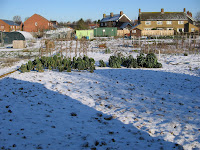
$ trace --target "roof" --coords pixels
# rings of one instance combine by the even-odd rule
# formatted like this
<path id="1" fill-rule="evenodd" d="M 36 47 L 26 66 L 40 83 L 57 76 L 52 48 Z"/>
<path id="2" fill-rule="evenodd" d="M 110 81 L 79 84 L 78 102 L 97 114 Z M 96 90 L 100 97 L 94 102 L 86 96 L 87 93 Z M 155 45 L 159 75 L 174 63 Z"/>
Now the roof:
<path id="1" fill-rule="evenodd" d="M 104 18 L 99 22 L 104 22 L 117 21 L 119 20 L 124 16 L 129 20 L 131 21 L 131 19 L 130 19 L 124 14 L 120 16 L 120 14 L 114 14 L 112 18 L 110 15 L 106 15 L 105 18 Z"/>
<path id="2" fill-rule="evenodd" d="M 29 40 L 33 39 L 32 33 L 31 35 L 29 32 L 23 31 L 15 31 L 20 33 L 24 36 L 25 40 Z"/>
<path id="3" fill-rule="evenodd" d="M 132 27 L 132 24 L 128 23 L 130 22 L 126 22 L 124 23 L 119 27 L 122 29 L 126 28 L 128 25 Z"/>
<path id="4" fill-rule="evenodd" d="M 163 12 L 165 13 L 157 12 L 141 12 L 141 14 L 139 14 L 140 20 L 144 21 L 145 19 L 145 21 L 160 20 L 188 20 L 186 13 L 182 12 Z"/>
<path id="5" fill-rule="evenodd" d="M 33 15 L 27 19 L 24 23 L 29 22 L 29 20 L 30 20 L 35 17 L 37 18 L 46 20 L 47 22 L 51 22 L 42 16 L 38 14 L 35 14 Z"/>
<path id="6" fill-rule="evenodd" d="M 20 25 L 14 22 L 15 21 L 0 19 L 9 25 L 17 26 L 21 26 Z"/>
<path id="7" fill-rule="evenodd" d="M 132 26 L 131 30 L 136 29 L 136 28 L 140 30 L 141 29 L 137 28 L 140 24 L 136 24 L 138 25 Z"/>

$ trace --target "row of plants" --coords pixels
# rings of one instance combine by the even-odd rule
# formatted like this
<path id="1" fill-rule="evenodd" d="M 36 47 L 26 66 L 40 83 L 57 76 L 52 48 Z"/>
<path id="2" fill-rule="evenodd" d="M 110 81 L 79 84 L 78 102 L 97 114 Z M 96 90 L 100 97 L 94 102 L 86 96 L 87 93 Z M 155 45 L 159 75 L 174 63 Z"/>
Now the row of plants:
<path id="1" fill-rule="evenodd" d="M 46 69 L 53 70 L 57 70 L 60 72 L 64 71 L 71 72 L 72 69 L 80 71 L 83 70 L 87 70 L 93 73 L 95 69 L 95 60 L 92 58 L 88 58 L 90 57 L 84 56 L 82 59 L 81 57 L 75 58 L 74 56 L 72 61 L 71 58 L 63 58 L 58 55 L 54 55 L 53 57 L 46 57 L 44 56 L 40 58 L 36 58 L 34 61 L 28 61 L 28 63 L 26 64 L 22 64 L 19 70 L 23 73 L 25 72 L 34 71 L 34 70 L 39 72 L 43 72 L 45 68 Z"/>
<path id="2" fill-rule="evenodd" d="M 142 52 L 137 58 L 133 58 L 132 54 L 127 57 L 122 56 L 119 54 L 116 56 L 110 56 L 109 60 L 109 64 L 108 65 L 112 68 L 121 68 L 121 66 L 123 66 L 129 68 L 136 68 L 140 67 L 145 68 L 161 68 L 162 66 L 162 64 L 158 62 L 158 61 L 155 54 L 154 53 L 150 53 L 146 55 L 146 58 L 145 56 Z M 99 66 L 101 67 L 105 67 L 107 66 L 105 62 L 102 60 L 99 61 Z"/>

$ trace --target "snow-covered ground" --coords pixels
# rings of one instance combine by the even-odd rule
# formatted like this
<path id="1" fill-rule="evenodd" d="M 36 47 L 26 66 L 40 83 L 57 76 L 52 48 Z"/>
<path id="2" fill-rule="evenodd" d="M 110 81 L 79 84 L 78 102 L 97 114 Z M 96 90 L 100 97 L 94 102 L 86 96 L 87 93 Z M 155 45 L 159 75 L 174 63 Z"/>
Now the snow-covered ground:
<path id="1" fill-rule="evenodd" d="M 200 55 L 181 56 L 169 55 L 161 55 L 159 62 L 163 63 L 163 68 L 157 69 L 134 69 L 120 68 L 122 69 L 101 68 L 97 67 L 93 74 L 85 71 L 79 72 L 74 71 L 70 73 L 45 70 L 43 73 L 33 72 L 24 73 L 16 72 L 0 79 L 0 114 L 1 118 L 0 125 L 0 148 L 5 149 L 63 149 L 119 149 L 131 149 L 146 149 L 150 150 L 163 149 L 200 149 L 200 63 Z M 95 58 L 97 66 L 99 60 L 102 59 L 106 62 L 111 54 L 104 54 L 101 52 L 89 52 L 87 56 Z M 129 53 L 136 57 L 137 53 Z"/>

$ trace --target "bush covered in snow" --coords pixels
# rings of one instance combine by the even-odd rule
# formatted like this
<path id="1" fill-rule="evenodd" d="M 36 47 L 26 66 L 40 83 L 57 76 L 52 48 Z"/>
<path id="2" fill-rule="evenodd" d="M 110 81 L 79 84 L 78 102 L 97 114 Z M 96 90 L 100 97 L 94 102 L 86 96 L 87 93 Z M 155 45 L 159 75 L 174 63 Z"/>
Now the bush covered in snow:
<path id="1" fill-rule="evenodd" d="M 99 67 L 106 67 L 106 63 L 102 60 L 99 60 Z"/>
<path id="2" fill-rule="evenodd" d="M 123 66 L 129 68 L 136 68 L 140 67 L 151 68 L 161 68 L 162 66 L 162 64 L 158 62 L 155 54 L 154 53 L 150 53 L 146 55 L 146 58 L 142 52 L 136 59 L 131 55 L 130 55 L 127 57 L 123 57 L 118 54 L 117 56 L 110 56 L 109 61 L 109 66 L 112 68 L 121 68 L 121 66 Z"/>
<path id="3" fill-rule="evenodd" d="M 52 70 L 57 70 L 60 72 L 64 71 L 71 72 L 71 68 L 72 69 L 80 71 L 83 70 L 87 70 L 91 72 L 91 73 L 94 72 L 95 68 L 95 62 L 93 58 L 88 58 L 90 57 L 84 56 L 82 59 L 81 57 L 75 58 L 75 56 L 71 62 L 71 58 L 63 58 L 57 55 L 52 56 L 54 57 L 46 57 L 44 56 L 40 58 L 36 58 L 34 61 L 30 61 L 26 64 L 21 65 L 20 69 L 19 69 L 22 73 L 32 71 L 30 70 L 35 70 L 39 72 L 43 72 L 45 68 L 46 69 Z"/>

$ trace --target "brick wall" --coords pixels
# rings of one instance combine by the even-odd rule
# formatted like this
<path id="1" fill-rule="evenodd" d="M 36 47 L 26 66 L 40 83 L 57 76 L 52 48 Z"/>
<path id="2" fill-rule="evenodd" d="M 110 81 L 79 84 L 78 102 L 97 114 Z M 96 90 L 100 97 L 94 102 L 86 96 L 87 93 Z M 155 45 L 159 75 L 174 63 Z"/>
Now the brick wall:
<path id="1" fill-rule="evenodd" d="M 53 24 L 49 21 L 43 17 L 37 14 L 35 14 L 32 16 L 24 22 L 24 24 L 23 31 L 32 32 L 44 31 L 45 30 L 51 29 L 53 28 Z"/>
<path id="2" fill-rule="evenodd" d="M 0 31 L 10 32 L 10 26 L 6 23 L 4 21 L 0 20 Z"/>

